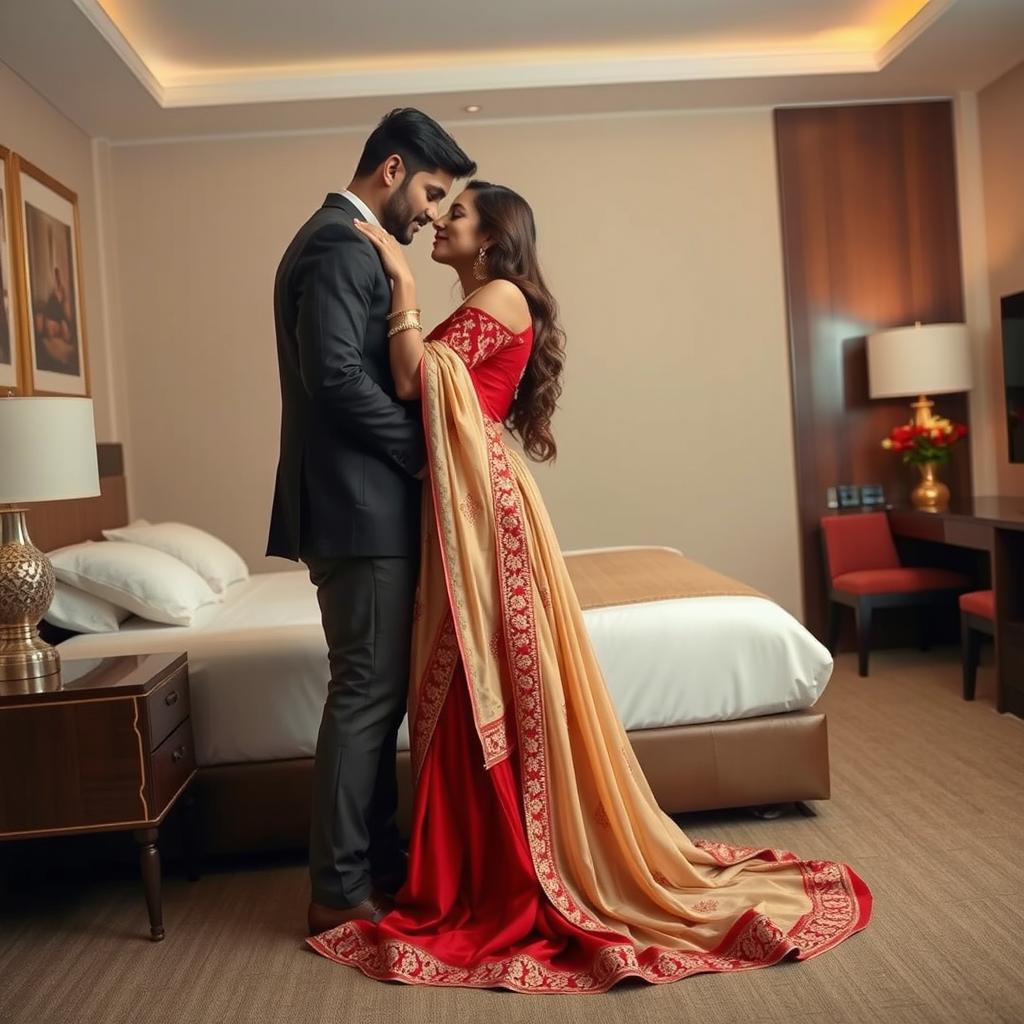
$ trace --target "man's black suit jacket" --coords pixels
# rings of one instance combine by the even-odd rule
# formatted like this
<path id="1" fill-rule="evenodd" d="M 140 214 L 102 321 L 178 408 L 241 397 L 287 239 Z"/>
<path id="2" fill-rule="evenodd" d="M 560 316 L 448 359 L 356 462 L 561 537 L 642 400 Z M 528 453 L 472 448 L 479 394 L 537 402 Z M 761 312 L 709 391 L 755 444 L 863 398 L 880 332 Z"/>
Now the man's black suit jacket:
<path id="1" fill-rule="evenodd" d="M 275 280 L 274 303 L 282 404 L 280 452 L 267 552 L 295 560 L 303 557 L 408 556 L 418 552 L 421 485 L 416 476 L 426 462 L 419 404 L 398 402 L 389 366 L 386 315 L 390 310 L 391 290 L 376 249 L 352 226 L 359 210 L 343 196 L 332 193 L 293 239 L 282 259 Z"/>

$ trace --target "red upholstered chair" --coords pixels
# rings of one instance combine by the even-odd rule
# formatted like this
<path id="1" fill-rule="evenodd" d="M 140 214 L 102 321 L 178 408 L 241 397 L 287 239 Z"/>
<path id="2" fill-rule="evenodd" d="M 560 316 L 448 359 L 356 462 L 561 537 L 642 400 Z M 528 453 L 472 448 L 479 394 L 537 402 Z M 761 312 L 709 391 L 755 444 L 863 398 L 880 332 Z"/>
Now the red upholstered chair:
<path id="1" fill-rule="evenodd" d="M 856 622 L 859 676 L 867 677 L 872 616 L 876 609 L 915 606 L 925 609 L 954 601 L 970 584 L 967 576 L 944 569 L 902 566 L 893 541 L 886 514 L 882 512 L 825 516 L 821 521 L 825 563 L 829 584 L 828 647 L 834 655 L 838 642 L 840 605 L 854 608 Z"/>
<path id="2" fill-rule="evenodd" d="M 963 700 L 973 700 L 975 696 L 976 676 L 979 663 L 982 640 L 984 636 L 994 636 L 995 626 L 994 594 L 992 590 L 982 590 L 961 594 L 959 600 L 961 627 L 961 647 L 963 667 Z"/>

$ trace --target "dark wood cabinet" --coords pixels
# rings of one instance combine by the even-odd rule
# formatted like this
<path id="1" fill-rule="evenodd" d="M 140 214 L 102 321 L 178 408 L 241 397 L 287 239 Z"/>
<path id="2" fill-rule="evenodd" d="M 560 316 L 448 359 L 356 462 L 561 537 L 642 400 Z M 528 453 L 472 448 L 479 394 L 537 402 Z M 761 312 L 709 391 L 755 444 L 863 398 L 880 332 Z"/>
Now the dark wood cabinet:
<path id="1" fill-rule="evenodd" d="M 63 661 L 60 680 L 43 693 L 23 693 L 0 686 L 0 840 L 118 830 L 132 831 L 139 843 L 153 940 L 163 939 L 158 842 L 159 826 L 195 776 L 195 754 L 191 728 L 187 655 L 180 653 Z"/>

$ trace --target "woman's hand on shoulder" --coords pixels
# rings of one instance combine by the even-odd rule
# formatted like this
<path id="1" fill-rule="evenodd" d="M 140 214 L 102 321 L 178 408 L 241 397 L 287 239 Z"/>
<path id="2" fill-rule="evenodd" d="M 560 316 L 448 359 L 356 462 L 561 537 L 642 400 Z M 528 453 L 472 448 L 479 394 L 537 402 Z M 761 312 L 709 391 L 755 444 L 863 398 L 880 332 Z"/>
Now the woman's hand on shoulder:
<path id="1" fill-rule="evenodd" d="M 532 316 L 525 295 L 513 282 L 502 279 L 496 279 L 481 287 L 472 297 L 470 304 L 483 310 L 515 334 L 526 330 L 532 324 Z"/>

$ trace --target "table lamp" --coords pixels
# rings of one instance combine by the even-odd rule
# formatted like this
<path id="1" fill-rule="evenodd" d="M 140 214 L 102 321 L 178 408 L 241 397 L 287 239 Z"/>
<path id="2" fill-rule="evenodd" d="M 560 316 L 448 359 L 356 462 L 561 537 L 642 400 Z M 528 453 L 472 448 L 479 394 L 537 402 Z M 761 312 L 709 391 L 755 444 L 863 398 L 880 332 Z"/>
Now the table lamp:
<path id="1" fill-rule="evenodd" d="M 30 542 L 23 504 L 100 495 L 92 401 L 86 398 L 56 397 L 0 397 L 0 682 L 20 683 L 27 691 L 45 689 L 60 672 L 59 652 L 39 637 L 38 624 L 53 599 L 56 581 L 50 560 Z"/>
<path id="2" fill-rule="evenodd" d="M 933 420 L 931 395 L 968 391 L 972 386 L 971 357 L 967 328 L 964 324 L 947 323 L 922 325 L 918 322 L 914 325 L 875 332 L 867 337 L 867 347 L 870 397 L 875 398 L 918 396 L 912 404 L 915 425 L 930 426 Z"/>

